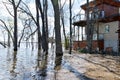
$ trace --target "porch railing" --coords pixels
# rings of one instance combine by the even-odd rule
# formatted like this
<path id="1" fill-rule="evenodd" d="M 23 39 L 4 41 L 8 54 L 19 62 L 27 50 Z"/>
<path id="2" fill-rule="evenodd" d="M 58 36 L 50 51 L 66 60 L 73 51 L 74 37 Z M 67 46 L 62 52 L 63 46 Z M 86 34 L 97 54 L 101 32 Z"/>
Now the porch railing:
<path id="1" fill-rule="evenodd" d="M 79 36 L 79 40 L 77 35 L 74 35 L 72 40 L 74 41 L 78 41 L 87 40 L 87 35 L 85 34 L 80 34 Z M 96 39 L 100 40 L 104 40 L 104 34 L 100 33 L 99 35 L 95 34 L 93 34 L 93 40 L 98 40 Z M 96 37 L 99 36 L 98 38 Z"/>

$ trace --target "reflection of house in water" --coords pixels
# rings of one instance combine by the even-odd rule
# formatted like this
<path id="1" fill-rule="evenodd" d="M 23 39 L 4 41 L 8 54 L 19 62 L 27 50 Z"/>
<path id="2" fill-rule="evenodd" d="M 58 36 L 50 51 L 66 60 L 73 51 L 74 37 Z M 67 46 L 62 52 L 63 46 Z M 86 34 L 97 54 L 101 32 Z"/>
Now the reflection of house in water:
<path id="1" fill-rule="evenodd" d="M 115 51 L 117 52 L 120 51 L 120 32 L 116 33 L 116 31 L 120 29 L 120 1 L 118 0 L 95 0 L 95 2 L 93 1 L 89 2 L 89 15 L 90 13 L 89 17 L 91 21 L 92 20 L 94 19 L 95 23 L 94 25 L 93 40 L 92 44 L 93 49 L 96 49 L 98 46 L 100 50 L 105 50 L 109 48 L 111 48 Z M 74 39 L 73 44 L 73 48 L 76 49 L 79 47 L 82 48 L 86 47 L 87 43 L 85 37 L 85 33 L 84 33 L 86 26 L 86 20 L 87 22 L 86 16 L 87 8 L 87 4 L 82 5 L 81 7 L 85 12 L 85 14 L 83 15 L 79 14 L 80 17 L 79 20 L 73 22 L 75 23 L 73 23 L 74 27 L 78 26 L 81 27 L 78 29 L 82 30 L 82 33 L 76 36 L 78 36 L 78 37 L 82 36 L 82 41 L 81 41 L 77 38 L 78 39 Z"/>

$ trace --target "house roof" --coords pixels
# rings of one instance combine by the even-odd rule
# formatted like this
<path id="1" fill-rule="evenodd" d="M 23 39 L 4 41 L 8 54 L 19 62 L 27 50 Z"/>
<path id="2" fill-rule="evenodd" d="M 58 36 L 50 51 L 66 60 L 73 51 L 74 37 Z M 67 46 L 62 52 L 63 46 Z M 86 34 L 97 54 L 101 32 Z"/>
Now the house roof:
<path id="1" fill-rule="evenodd" d="M 89 4 L 89 7 L 93 7 L 101 4 L 106 4 L 117 7 L 120 7 L 120 0 L 96 0 L 96 3 L 95 1 L 91 1 Z M 86 10 L 86 8 L 87 4 L 85 4 L 81 6 L 82 9 Z"/>

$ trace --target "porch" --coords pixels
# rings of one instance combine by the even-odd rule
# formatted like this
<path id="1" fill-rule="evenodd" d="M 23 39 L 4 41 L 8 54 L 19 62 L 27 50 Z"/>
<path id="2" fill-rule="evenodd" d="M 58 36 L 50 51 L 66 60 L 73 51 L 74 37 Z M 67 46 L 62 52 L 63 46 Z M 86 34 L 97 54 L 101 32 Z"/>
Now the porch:
<path id="1" fill-rule="evenodd" d="M 99 51 L 104 50 L 104 40 L 93 40 L 92 43 L 92 48 L 93 50 L 97 50 L 99 47 Z M 75 50 L 82 49 L 87 47 L 87 41 L 85 40 L 81 41 L 73 41 L 73 49 Z"/>

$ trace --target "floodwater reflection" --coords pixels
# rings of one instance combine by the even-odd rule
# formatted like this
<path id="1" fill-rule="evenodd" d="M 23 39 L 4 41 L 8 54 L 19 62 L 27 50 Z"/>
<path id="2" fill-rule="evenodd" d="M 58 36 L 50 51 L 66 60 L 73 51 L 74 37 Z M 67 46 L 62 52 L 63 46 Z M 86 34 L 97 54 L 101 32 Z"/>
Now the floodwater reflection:
<path id="1" fill-rule="evenodd" d="M 6 49 L 8 48 L 3 49 L 5 48 L 0 48 L 0 80 L 34 80 L 33 77 L 35 74 L 36 73 L 35 68 L 37 65 L 36 61 L 37 59 L 37 50 L 33 50 L 33 52 L 31 49 L 27 48 L 26 49 L 22 48 L 19 49 L 18 52 L 13 52 L 12 49 Z"/>
<path id="2" fill-rule="evenodd" d="M 44 77 L 50 78 L 51 76 L 52 71 L 51 73 L 52 70 L 54 74 L 54 60 L 55 56 L 54 51 L 53 49 L 49 49 L 50 54 L 49 52 L 48 54 L 50 55 L 46 55 L 42 50 L 40 51 L 36 49 L 33 49 L 29 47 L 28 48 L 22 47 L 20 48 L 19 48 L 17 52 L 14 52 L 12 48 L 0 48 L 0 80 L 42 80 L 47 79 Z"/>
<path id="3" fill-rule="evenodd" d="M 13 51 L 13 56 L 11 68 L 10 72 L 11 74 L 11 79 L 9 80 L 14 80 L 16 78 L 17 74 L 15 71 L 16 64 L 17 60 L 16 55 L 17 57 L 17 51 Z"/>

